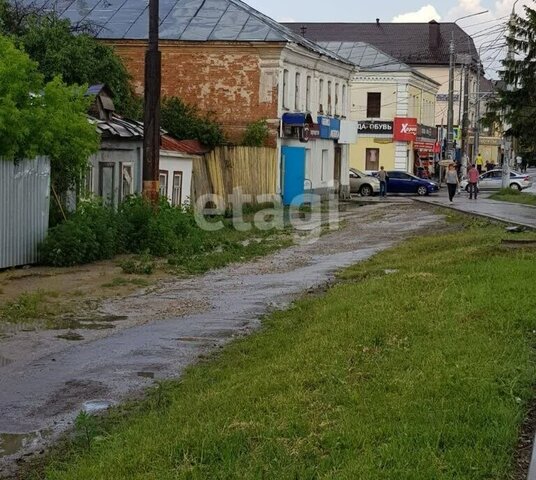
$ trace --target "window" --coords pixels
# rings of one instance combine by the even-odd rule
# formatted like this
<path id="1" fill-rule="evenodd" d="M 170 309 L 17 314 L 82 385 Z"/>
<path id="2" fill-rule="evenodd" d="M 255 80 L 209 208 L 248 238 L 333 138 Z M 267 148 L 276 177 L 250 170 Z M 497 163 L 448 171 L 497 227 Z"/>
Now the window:
<path id="1" fill-rule="evenodd" d="M 101 162 L 99 165 L 99 196 L 103 199 L 103 203 L 108 206 L 114 206 L 115 177 L 115 163 L 109 163 Z"/>
<path id="2" fill-rule="evenodd" d="M 295 78 L 295 94 L 294 105 L 294 109 L 298 111 L 301 110 L 301 77 L 300 73 L 296 73 Z"/>
<path id="3" fill-rule="evenodd" d="M 168 171 L 162 170 L 160 170 L 159 176 L 160 186 L 159 193 L 161 198 L 167 198 L 168 186 Z"/>
<path id="4" fill-rule="evenodd" d="M 380 152 L 379 148 L 367 148 L 366 151 L 366 164 L 365 169 L 369 171 L 378 171 L 379 169 L 379 164 Z"/>
<path id="5" fill-rule="evenodd" d="M 321 181 L 326 181 L 328 177 L 328 173 L 329 151 L 327 150 L 322 150 L 322 155 L 321 176 Z"/>
<path id="6" fill-rule="evenodd" d="M 381 93 L 377 93 L 369 92 L 367 95 L 367 118 L 381 118 Z"/>
<path id="7" fill-rule="evenodd" d="M 319 81 L 319 113 L 323 113 L 324 95 L 324 81 L 325 80 L 321 79 Z"/>
<path id="8" fill-rule="evenodd" d="M 310 112 L 311 110 L 311 80 L 312 82 L 311 76 L 307 76 L 306 81 L 306 111 Z"/>
<path id="9" fill-rule="evenodd" d="M 172 206 L 180 206 L 182 202 L 182 192 L 183 172 L 175 171 L 173 175 L 173 183 Z"/>
<path id="10" fill-rule="evenodd" d="M 121 164 L 121 179 L 120 199 L 121 201 L 133 194 L 133 177 L 132 173 L 133 167 L 129 164 Z"/>
<path id="11" fill-rule="evenodd" d="M 347 106 L 347 89 L 346 85 L 343 85 L 342 88 L 342 109 L 341 109 L 343 117 L 344 116 L 346 116 Z"/>
<path id="12" fill-rule="evenodd" d="M 288 70 L 284 70 L 283 75 L 283 79 L 282 98 L 283 108 L 288 108 L 288 88 L 289 72 Z"/>
<path id="13" fill-rule="evenodd" d="M 328 111 L 328 115 L 331 115 L 332 111 L 332 82 L 330 81 L 329 80 L 327 86 L 328 90 L 327 95 L 328 95 L 327 99 Z"/>
<path id="14" fill-rule="evenodd" d="M 84 179 L 84 195 L 88 195 L 92 193 L 93 191 L 93 168 L 91 165 L 87 167 Z"/>
<path id="15" fill-rule="evenodd" d="M 339 113 L 339 93 L 340 87 L 339 83 L 336 83 L 335 86 L 335 115 L 338 115 Z"/>

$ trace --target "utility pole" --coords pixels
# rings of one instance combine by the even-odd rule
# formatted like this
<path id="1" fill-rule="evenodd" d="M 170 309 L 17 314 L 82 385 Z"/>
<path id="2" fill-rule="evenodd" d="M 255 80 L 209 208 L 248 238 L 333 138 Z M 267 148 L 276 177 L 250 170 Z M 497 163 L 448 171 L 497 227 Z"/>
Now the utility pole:
<path id="1" fill-rule="evenodd" d="M 159 194 L 159 165 L 160 143 L 160 107 L 161 85 L 161 55 L 159 49 L 159 0 L 149 0 L 149 40 L 145 60 L 145 77 L 144 128 L 143 163 L 143 195 L 153 203 L 157 203 Z"/>
<path id="2" fill-rule="evenodd" d="M 465 75 L 464 82 L 464 93 L 463 108 L 462 131 L 462 157 L 463 167 L 466 169 L 467 165 L 469 138 L 469 99 L 469 78 L 470 68 L 469 64 L 465 65 L 464 74 Z"/>
<path id="3" fill-rule="evenodd" d="M 481 119 L 480 120 L 481 112 L 481 87 L 480 89 L 481 81 L 481 72 L 482 66 L 480 58 L 480 48 L 479 51 L 479 55 L 477 67 L 477 87 L 476 96 L 475 129 L 474 139 L 473 158 L 472 163 L 474 163 L 475 156 L 479 154 L 480 147 Z"/>
<path id="4" fill-rule="evenodd" d="M 512 159 L 513 155 L 513 139 L 510 135 L 505 139 L 504 148 L 504 156 L 502 168 L 502 188 L 509 188 L 510 184 L 510 163 Z M 512 45 L 509 45 L 507 56 L 507 60 L 514 60 L 515 53 Z M 509 22 L 511 27 L 515 21 L 515 7 L 518 1 L 519 0 L 515 0 Z M 511 91 L 514 89 L 514 85 L 509 84 L 505 87 Z M 512 128 L 508 125 L 508 129 Z"/>
<path id="5" fill-rule="evenodd" d="M 447 159 L 454 160 L 453 149 L 453 128 L 454 106 L 454 57 L 455 51 L 454 38 L 454 34 L 453 32 L 450 44 L 449 51 L 450 56 L 449 59 L 449 91 L 448 100 L 447 123 Z"/>

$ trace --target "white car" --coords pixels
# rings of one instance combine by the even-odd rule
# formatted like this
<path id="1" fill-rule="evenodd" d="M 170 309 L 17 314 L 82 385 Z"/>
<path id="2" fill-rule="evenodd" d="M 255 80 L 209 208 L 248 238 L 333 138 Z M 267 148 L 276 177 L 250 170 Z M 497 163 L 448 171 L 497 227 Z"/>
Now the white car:
<path id="1" fill-rule="evenodd" d="M 488 190 L 498 190 L 502 189 L 502 169 L 496 169 L 482 174 L 479 179 L 478 188 L 483 191 Z M 531 176 L 511 171 L 510 174 L 510 188 L 520 191 L 532 187 L 533 181 Z M 469 183 L 467 179 L 463 179 L 460 184 L 461 188 L 469 192 Z"/>
<path id="2" fill-rule="evenodd" d="M 350 179 L 350 192 L 353 194 L 359 194 L 364 197 L 371 196 L 380 192 L 380 183 L 378 179 L 370 175 L 364 173 L 357 169 L 351 168 L 349 173 Z"/>

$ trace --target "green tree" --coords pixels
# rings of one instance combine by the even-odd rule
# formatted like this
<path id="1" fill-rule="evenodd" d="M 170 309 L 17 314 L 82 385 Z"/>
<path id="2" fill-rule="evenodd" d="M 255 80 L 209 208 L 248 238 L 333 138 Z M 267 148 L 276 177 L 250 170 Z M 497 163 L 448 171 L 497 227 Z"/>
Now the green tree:
<path id="1" fill-rule="evenodd" d="M 10 3 L 5 0 L 0 0 L 0 31 L 14 39 L 39 66 L 39 71 L 43 74 L 46 81 L 51 81 L 56 75 L 61 75 L 64 82 L 68 84 L 89 84 L 104 83 L 111 89 L 118 112 L 131 118 L 140 119 L 142 115 L 141 102 L 133 93 L 128 72 L 121 59 L 112 48 L 96 40 L 92 34 L 96 26 L 88 24 L 80 25 L 73 25 L 67 20 L 61 20 L 53 13 L 39 8 L 31 4 Z"/>
<path id="2" fill-rule="evenodd" d="M 270 133 L 267 121 L 264 119 L 249 124 L 246 129 L 242 141 L 242 145 L 246 146 L 255 147 L 261 147 L 265 145 Z"/>
<path id="3" fill-rule="evenodd" d="M 515 15 L 510 22 L 507 43 L 515 52 L 514 57 L 506 58 L 503 62 L 504 69 L 500 73 L 504 86 L 499 90 L 497 99 L 491 105 L 490 112 L 485 119 L 485 123 L 490 125 L 503 119 L 511 126 L 510 134 L 518 139 L 522 150 L 536 152 L 536 138 L 533 133 L 536 129 L 536 11 L 525 5 L 526 17 Z"/>
<path id="4" fill-rule="evenodd" d="M 52 180 L 59 191 L 64 192 L 79 179 L 87 164 L 88 157 L 98 149 L 99 139 L 95 127 L 88 122 L 86 113 L 90 99 L 84 96 L 86 87 L 66 86 L 58 76 L 47 83 L 39 71 L 36 62 L 32 61 L 27 54 L 19 50 L 9 38 L 0 35 L 0 156 L 8 160 L 31 158 L 37 155 L 47 155 L 51 158 Z"/>
<path id="5" fill-rule="evenodd" d="M 203 116 L 196 107 L 188 105 L 180 99 L 176 97 L 170 97 L 163 100 L 162 104 L 161 115 L 162 128 L 166 130 L 173 136 L 178 139 L 197 139 L 202 143 L 211 147 L 223 144 L 226 141 L 225 136 L 219 124 L 209 115 Z"/>

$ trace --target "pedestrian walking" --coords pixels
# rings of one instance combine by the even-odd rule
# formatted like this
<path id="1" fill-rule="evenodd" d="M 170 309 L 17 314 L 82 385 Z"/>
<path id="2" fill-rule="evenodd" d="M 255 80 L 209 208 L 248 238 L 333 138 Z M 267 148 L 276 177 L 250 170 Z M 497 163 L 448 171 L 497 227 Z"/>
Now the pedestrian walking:
<path id="1" fill-rule="evenodd" d="M 453 200 L 459 187 L 459 179 L 457 171 L 454 162 L 448 165 L 448 170 L 446 176 L 446 180 L 450 202 L 453 202 Z"/>
<path id="2" fill-rule="evenodd" d="M 474 199 L 477 200 L 478 190 L 478 183 L 480 176 L 478 171 L 475 165 L 471 165 L 471 167 L 468 172 L 469 190 L 469 199 L 472 200 L 474 194 Z"/>
<path id="3" fill-rule="evenodd" d="M 381 166 L 380 170 L 378 173 L 378 178 L 380 182 L 380 197 L 386 197 L 387 193 L 387 184 L 389 177 L 383 166 Z"/>
<path id="4" fill-rule="evenodd" d="M 484 164 L 484 160 L 483 157 L 480 152 L 479 152 L 475 160 L 476 166 L 479 173 L 480 175 L 482 172 Z"/>
<path id="5" fill-rule="evenodd" d="M 523 157 L 521 165 L 521 169 L 522 173 L 527 173 L 527 163 L 528 163 L 525 157 Z"/>
<path id="6" fill-rule="evenodd" d="M 520 156 L 518 156 L 516 157 L 517 169 L 520 173 L 521 172 L 522 166 L 522 157 Z"/>

